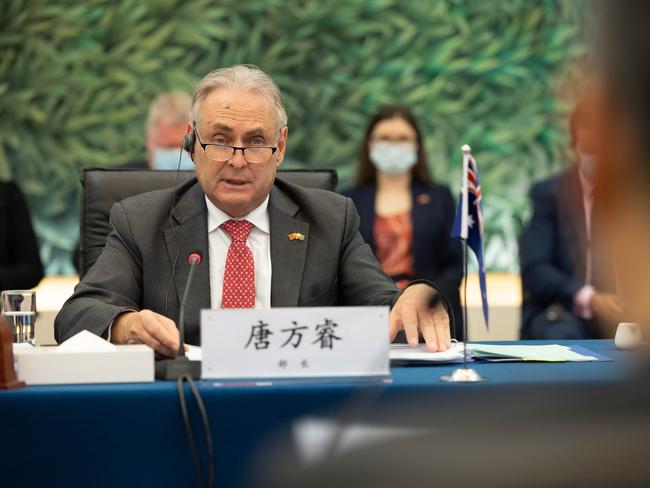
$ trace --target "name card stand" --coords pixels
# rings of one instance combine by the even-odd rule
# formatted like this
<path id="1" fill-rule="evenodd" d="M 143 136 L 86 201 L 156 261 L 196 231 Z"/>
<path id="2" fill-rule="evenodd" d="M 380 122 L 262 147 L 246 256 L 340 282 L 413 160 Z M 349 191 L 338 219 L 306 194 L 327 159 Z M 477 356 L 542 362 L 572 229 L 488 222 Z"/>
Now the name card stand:
<path id="1" fill-rule="evenodd" d="M 339 307 L 201 310 L 202 379 L 274 379 L 293 380 L 344 378 L 375 379 L 382 382 L 390 375 L 388 345 L 389 307 Z"/>

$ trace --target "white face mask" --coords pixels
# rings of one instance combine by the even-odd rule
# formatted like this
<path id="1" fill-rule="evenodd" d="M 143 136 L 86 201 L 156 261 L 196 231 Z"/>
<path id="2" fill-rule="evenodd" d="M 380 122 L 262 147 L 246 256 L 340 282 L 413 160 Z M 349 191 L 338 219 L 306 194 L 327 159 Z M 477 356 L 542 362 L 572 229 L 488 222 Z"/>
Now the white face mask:
<path id="1" fill-rule="evenodd" d="M 580 169 L 584 175 L 590 178 L 594 178 L 596 171 L 596 156 L 589 154 L 579 154 L 579 161 Z"/>
<path id="2" fill-rule="evenodd" d="M 372 144 L 369 156 L 370 160 L 378 170 L 388 174 L 401 174 L 411 169 L 417 163 L 417 145 L 408 142 L 402 143 L 396 143 L 381 141 Z"/>
<path id="3" fill-rule="evenodd" d="M 177 170 L 179 167 L 179 155 L 181 151 L 181 148 L 155 148 L 152 153 L 153 159 L 153 169 L 160 170 Z M 180 170 L 193 170 L 193 164 L 192 160 L 187 152 L 183 149 L 180 164 Z"/>

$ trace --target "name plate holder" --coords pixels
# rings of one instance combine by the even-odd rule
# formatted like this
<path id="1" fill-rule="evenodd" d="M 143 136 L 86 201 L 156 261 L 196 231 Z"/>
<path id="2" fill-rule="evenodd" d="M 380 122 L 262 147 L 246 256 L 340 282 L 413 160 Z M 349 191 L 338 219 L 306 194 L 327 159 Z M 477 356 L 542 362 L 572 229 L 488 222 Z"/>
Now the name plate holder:
<path id="1" fill-rule="evenodd" d="M 253 385 L 268 385 L 270 380 L 285 382 L 321 381 L 336 378 L 355 380 L 385 382 L 390 377 L 388 332 L 389 322 L 389 307 L 337 307 L 201 310 L 202 375 L 203 380 L 268 380 L 259 382 L 248 381 L 242 384 Z"/>

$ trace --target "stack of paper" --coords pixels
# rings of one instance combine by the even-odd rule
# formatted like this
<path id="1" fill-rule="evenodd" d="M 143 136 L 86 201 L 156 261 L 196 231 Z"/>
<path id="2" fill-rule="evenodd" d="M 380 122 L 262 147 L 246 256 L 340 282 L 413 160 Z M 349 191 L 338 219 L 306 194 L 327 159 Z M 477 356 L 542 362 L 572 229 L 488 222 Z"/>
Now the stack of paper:
<path id="1" fill-rule="evenodd" d="M 472 350 L 472 356 L 476 358 L 482 358 L 496 360 L 500 359 L 507 360 L 535 361 L 552 362 L 570 362 L 597 361 L 597 357 L 580 354 L 572 350 L 570 347 L 556 344 L 542 345 L 502 345 L 480 344 L 468 344 L 468 349 Z"/>
<path id="2" fill-rule="evenodd" d="M 422 344 L 416 347 L 411 347 L 406 344 L 391 344 L 389 350 L 389 355 L 392 365 L 399 365 L 425 363 L 454 363 L 463 361 L 463 347 L 462 343 L 453 343 L 450 349 L 440 352 L 429 352 L 426 345 Z"/>

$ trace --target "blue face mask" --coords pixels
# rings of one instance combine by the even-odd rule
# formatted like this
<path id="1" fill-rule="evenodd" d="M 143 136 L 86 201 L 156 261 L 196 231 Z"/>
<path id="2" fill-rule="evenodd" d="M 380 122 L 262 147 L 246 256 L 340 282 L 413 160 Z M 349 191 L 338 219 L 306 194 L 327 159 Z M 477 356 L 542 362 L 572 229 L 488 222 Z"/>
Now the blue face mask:
<path id="1" fill-rule="evenodd" d="M 376 168 L 386 174 L 401 174 L 410 170 L 417 162 L 417 145 L 410 143 L 395 143 L 384 141 L 373 143 L 369 154 L 369 158 Z"/>
<path id="2" fill-rule="evenodd" d="M 179 167 L 179 154 L 181 150 L 180 148 L 157 148 L 153 150 L 153 169 L 160 170 L 177 170 Z M 194 168 L 193 162 L 188 153 L 183 149 L 180 164 L 180 170 L 193 170 Z"/>

